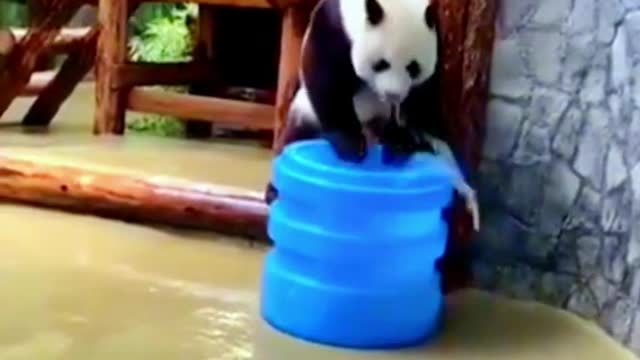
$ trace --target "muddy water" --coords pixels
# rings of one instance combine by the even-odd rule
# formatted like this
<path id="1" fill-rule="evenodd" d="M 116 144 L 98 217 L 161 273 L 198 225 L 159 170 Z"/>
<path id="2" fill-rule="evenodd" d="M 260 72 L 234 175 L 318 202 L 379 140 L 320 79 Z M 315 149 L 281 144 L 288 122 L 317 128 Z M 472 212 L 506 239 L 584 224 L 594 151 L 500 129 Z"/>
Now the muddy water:
<path id="1" fill-rule="evenodd" d="M 497 360 L 634 359 L 631 355 L 616 345 L 592 325 L 567 314 L 538 305 L 509 301 L 478 292 L 461 293 L 450 299 L 446 333 L 430 347 L 385 353 L 362 353 L 327 348 L 298 341 L 277 333 L 261 322 L 257 313 L 260 273 L 265 249 L 250 246 L 244 242 L 202 233 L 188 233 L 134 225 L 92 217 L 6 205 L 0 205 L 0 293 L 4 295 L 0 313 L 0 360 L 98 359 L 167 359 L 356 360 L 360 359 L 405 360 Z M 86 136 L 91 124 L 60 121 L 49 136 L 27 135 L 17 130 L 5 129 L 0 132 L 1 151 L 28 156 L 46 156 L 53 160 L 85 165 L 100 165 L 127 171 L 176 175 L 257 189 L 261 188 L 268 175 L 268 151 L 239 145 L 162 141 L 129 137 L 123 140 L 108 139 L 99 141 Z M 73 115 L 73 102 L 63 111 Z"/>

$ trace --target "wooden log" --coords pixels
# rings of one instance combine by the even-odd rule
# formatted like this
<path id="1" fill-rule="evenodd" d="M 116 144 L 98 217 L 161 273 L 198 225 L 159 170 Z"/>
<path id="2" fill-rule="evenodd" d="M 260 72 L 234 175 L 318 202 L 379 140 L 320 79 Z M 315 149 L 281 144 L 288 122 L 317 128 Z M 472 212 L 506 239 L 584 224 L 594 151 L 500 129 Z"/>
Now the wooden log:
<path id="1" fill-rule="evenodd" d="M 125 127 L 126 97 L 126 89 L 116 87 L 116 73 L 113 66 L 125 64 L 127 57 L 127 28 L 129 0 L 99 0 L 99 20 L 102 30 L 98 42 L 98 46 L 96 70 L 96 107 L 94 125 L 94 134 L 115 134 L 120 135 L 124 133 Z"/>
<path id="2" fill-rule="evenodd" d="M 100 32 L 99 28 L 94 28 L 91 32 L 87 33 L 75 50 L 71 51 L 60 69 L 55 76 L 42 91 L 23 119 L 22 124 L 25 126 L 48 126 L 55 116 L 64 102 L 72 93 L 78 84 L 94 66 L 97 40 Z"/>
<path id="3" fill-rule="evenodd" d="M 484 127 L 488 97 L 488 74 L 492 55 L 496 14 L 496 0 L 439 0 L 438 9 L 440 32 L 443 50 L 442 57 L 444 61 L 442 72 L 442 107 L 444 118 L 448 128 L 447 140 L 463 164 L 473 173 L 478 168 L 484 135 Z M 470 215 L 460 200 L 453 207 L 449 224 L 451 228 L 447 250 L 442 264 L 445 282 L 445 291 L 449 292 L 469 285 L 471 281 L 471 266 L 470 243 L 473 233 Z"/>
<path id="4" fill-rule="evenodd" d="M 4 67 L 0 69 L 0 112 L 0 116 L 4 113 L 14 99 L 28 83 L 42 54 L 56 39 L 62 26 L 66 23 L 80 6 L 80 2 L 64 0 L 50 0 L 39 3 L 45 13 L 37 16 L 32 27 L 28 30 L 23 39 L 17 43 L 7 57 Z"/>
<path id="5" fill-rule="evenodd" d="M 310 13 L 313 7 L 307 6 L 298 6 L 296 7 L 290 7 L 284 10 L 282 27 L 281 44 L 278 74 L 278 85 L 275 108 L 276 115 L 274 121 L 273 149 L 277 155 L 282 147 L 282 134 L 286 124 L 288 112 L 298 87 L 299 80 L 298 80 L 302 41 L 309 19 Z"/>
<path id="6" fill-rule="evenodd" d="M 130 63 L 117 65 L 113 66 L 113 70 L 116 74 L 113 86 L 118 89 L 128 89 L 136 86 L 159 85 L 184 85 L 194 83 L 207 83 L 215 80 L 215 75 L 213 71 L 214 67 L 213 63 L 197 62 L 191 63 Z"/>
<path id="7" fill-rule="evenodd" d="M 213 62 L 215 55 L 215 42 L 217 38 L 216 10 L 212 5 L 199 5 L 198 23 L 194 51 L 193 55 L 194 61 L 206 61 Z M 198 139 L 205 139 L 211 137 L 213 128 L 213 124 L 209 122 L 187 119 L 185 126 L 185 133 L 187 138 Z M 190 93 L 196 95 L 214 95 L 219 91 L 220 84 L 217 78 L 207 82 L 201 82 L 192 84 L 190 88 Z M 220 71 L 219 66 L 213 67 L 212 65 L 211 70 Z"/>
<path id="8" fill-rule="evenodd" d="M 486 115 L 489 97 L 489 76 L 495 37 L 495 24 L 497 16 L 497 0 L 470 0 L 467 17 L 466 32 L 464 47 L 464 57 L 463 61 L 460 118 L 462 123 L 460 127 L 464 158 L 473 169 L 477 169 L 480 163 L 485 132 Z"/>
<path id="9" fill-rule="evenodd" d="M 274 107 L 269 105 L 204 96 L 173 93 L 160 90 L 151 90 L 138 88 L 130 91 L 128 99 L 128 108 L 134 111 L 164 114 L 184 119 L 196 119 L 225 124 L 236 125 L 255 130 L 268 130 L 273 128 Z"/>
<path id="10" fill-rule="evenodd" d="M 268 210 L 260 194 L 227 187 L 191 182 L 164 177 L 139 177 L 128 175 L 120 175 L 98 169 L 83 169 L 53 162 L 7 156 L 0 156 L 0 199 L 27 204 L 53 208 L 80 213 L 86 213 L 129 221 L 167 225 L 215 231 L 226 234 L 246 236 L 260 240 L 266 240 L 266 222 Z"/>

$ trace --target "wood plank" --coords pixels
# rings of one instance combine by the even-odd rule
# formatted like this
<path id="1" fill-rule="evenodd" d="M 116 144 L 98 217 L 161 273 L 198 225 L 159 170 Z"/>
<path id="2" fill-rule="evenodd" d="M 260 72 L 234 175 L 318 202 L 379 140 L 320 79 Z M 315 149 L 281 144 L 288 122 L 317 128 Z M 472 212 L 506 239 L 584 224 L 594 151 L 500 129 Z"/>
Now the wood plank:
<path id="1" fill-rule="evenodd" d="M 124 64 L 127 58 L 127 46 L 128 0 L 99 0 L 99 22 L 102 30 L 98 42 L 96 70 L 96 107 L 94 125 L 94 134 L 123 134 L 125 129 L 126 91 L 115 86 L 116 78 L 116 73 L 112 71 L 113 65 Z"/>
<path id="2" fill-rule="evenodd" d="M 55 116 L 64 102 L 69 98 L 79 82 L 84 78 L 94 65 L 96 56 L 96 45 L 100 30 L 95 28 L 82 38 L 76 39 L 78 46 L 69 53 L 69 55 L 55 76 L 42 91 L 23 119 L 22 124 L 26 126 L 48 126 Z"/>
<path id="3" fill-rule="evenodd" d="M 184 85 L 201 82 L 205 83 L 214 81 L 215 76 L 213 63 L 197 63 L 130 63 L 111 66 L 109 70 L 115 73 L 115 78 L 111 85 L 116 89 L 129 88 L 137 86 L 158 85 Z"/>
<path id="4" fill-rule="evenodd" d="M 308 7 L 299 6 L 287 8 L 284 12 L 282 27 L 281 43 L 278 76 L 278 86 L 276 98 L 276 115 L 274 119 L 274 131 L 272 148 L 276 154 L 280 152 L 283 144 L 281 135 L 286 125 L 289 109 L 298 87 L 299 83 L 298 77 L 301 54 L 302 41 L 306 30 L 312 8 Z"/>
<path id="5" fill-rule="evenodd" d="M 443 65 L 441 88 L 442 92 L 442 109 L 444 113 L 444 120 L 448 128 L 447 140 L 463 165 L 472 172 L 477 170 L 484 138 L 484 127 L 486 119 L 486 109 L 488 98 L 488 74 L 492 57 L 497 5 L 496 0 L 439 0 L 438 14 L 443 51 L 442 55 Z M 472 280 L 470 244 L 473 234 L 470 216 L 462 201 L 457 201 L 449 217 L 450 232 L 448 246 L 442 264 L 445 291 L 450 292 L 470 285 Z"/>
<path id="6" fill-rule="evenodd" d="M 4 65 L 0 70 L 0 116 L 5 112 L 15 98 L 20 95 L 23 88 L 28 84 L 31 74 L 35 71 L 38 61 L 58 36 L 61 27 L 68 22 L 80 5 L 78 2 L 62 0 L 51 0 L 41 3 L 43 10 L 42 14 L 36 14 L 33 20 L 34 24 L 25 35 L 13 48 L 5 58 Z"/>
<path id="7" fill-rule="evenodd" d="M 245 236 L 266 241 L 266 225 L 268 209 L 260 195 L 244 190 L 163 177 L 122 175 L 107 170 L 76 167 L 45 160 L 41 157 L 28 159 L 5 155 L 0 158 L 0 199 L 32 205 L 54 208 L 84 214 L 91 214 L 124 220 L 216 231 L 227 234 Z"/>
<path id="8" fill-rule="evenodd" d="M 130 91 L 128 98 L 128 108 L 133 111 L 164 114 L 184 119 L 195 119 L 219 123 L 224 123 L 232 125 L 239 125 L 254 130 L 269 130 L 273 128 L 273 120 L 275 112 L 273 106 L 249 102 L 202 96 L 172 93 L 159 90 L 153 90 L 136 88 Z"/>

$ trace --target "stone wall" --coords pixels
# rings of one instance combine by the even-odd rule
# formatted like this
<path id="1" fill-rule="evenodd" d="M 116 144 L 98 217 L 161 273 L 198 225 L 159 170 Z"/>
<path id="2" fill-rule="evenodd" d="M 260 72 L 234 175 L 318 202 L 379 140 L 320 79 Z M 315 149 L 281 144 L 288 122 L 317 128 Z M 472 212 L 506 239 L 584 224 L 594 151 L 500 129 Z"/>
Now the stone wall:
<path id="1" fill-rule="evenodd" d="M 521 298 L 535 299 L 571 310 L 587 318 L 594 319 L 613 336 L 640 354 L 640 0 L 502 0 L 493 61 L 487 135 L 478 184 L 483 212 L 483 227 L 476 240 L 478 255 L 474 269 L 479 286 Z"/>

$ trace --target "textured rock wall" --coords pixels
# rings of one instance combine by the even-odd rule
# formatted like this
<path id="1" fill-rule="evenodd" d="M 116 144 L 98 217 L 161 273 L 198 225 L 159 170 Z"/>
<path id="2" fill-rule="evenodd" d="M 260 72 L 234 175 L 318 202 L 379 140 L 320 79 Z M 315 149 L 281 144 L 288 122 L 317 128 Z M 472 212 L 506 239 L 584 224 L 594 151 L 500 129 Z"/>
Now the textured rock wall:
<path id="1" fill-rule="evenodd" d="M 600 323 L 608 332 L 640 354 L 640 0 L 502 0 L 493 61 L 487 135 L 478 187 L 483 209 L 483 229 L 476 240 L 478 255 L 474 269 L 479 286 L 522 298 L 533 298 L 568 309 Z"/>

